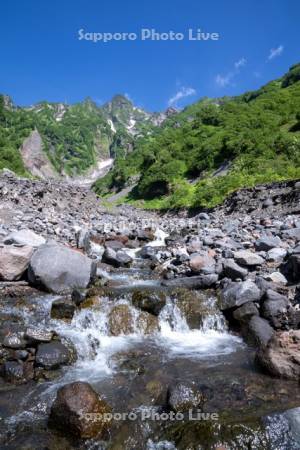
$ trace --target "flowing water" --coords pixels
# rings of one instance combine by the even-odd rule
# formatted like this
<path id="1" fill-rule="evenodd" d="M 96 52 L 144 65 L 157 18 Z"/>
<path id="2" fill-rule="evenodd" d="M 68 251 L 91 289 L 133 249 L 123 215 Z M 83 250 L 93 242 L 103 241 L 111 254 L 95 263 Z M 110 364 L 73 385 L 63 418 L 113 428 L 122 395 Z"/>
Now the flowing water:
<path id="1" fill-rule="evenodd" d="M 106 276 L 119 284 L 112 294 L 94 296 L 93 302 L 77 310 L 71 322 L 50 319 L 51 303 L 58 297 L 47 295 L 28 299 L 24 302 L 6 302 L 1 311 L 9 317 L 20 317 L 25 324 L 45 327 L 52 329 L 75 346 L 78 360 L 71 366 L 65 367 L 54 380 L 38 384 L 33 382 L 12 388 L 1 387 L 0 400 L 0 429 L 2 437 L 0 447 L 10 449 L 131 449 L 145 450 L 202 449 L 224 448 L 229 449 L 261 449 L 280 450 L 300 448 L 299 409 L 283 412 L 300 404 L 300 396 L 296 383 L 274 380 L 259 372 L 253 362 L 254 351 L 247 347 L 240 338 L 229 331 L 225 319 L 217 307 L 217 301 L 213 293 L 191 293 L 204 306 L 199 327 L 191 326 L 198 312 L 183 309 L 182 291 L 163 291 L 157 280 L 145 279 L 145 272 L 137 261 L 133 269 Z M 58 387 L 75 380 L 88 381 L 110 404 L 114 411 L 122 413 L 134 412 L 139 417 L 134 421 L 126 419 L 115 423 L 106 441 L 74 442 L 47 428 L 47 417 Z M 153 419 L 150 413 L 159 411 L 169 387 L 179 382 L 191 383 L 205 393 L 207 401 L 204 409 L 208 412 L 220 414 L 218 420 L 214 421 L 186 418 L 180 421 Z M 160 312 L 156 322 L 156 327 L 149 335 L 145 331 L 145 323 L 141 318 L 141 311 L 134 306 L 132 296 L 137 290 L 164 294 L 167 302 Z M 119 335 L 112 334 L 112 315 L 115 308 L 120 306 L 126 310 L 126 322 L 129 329 Z M 164 238 L 162 234 L 156 240 L 161 243 Z"/>

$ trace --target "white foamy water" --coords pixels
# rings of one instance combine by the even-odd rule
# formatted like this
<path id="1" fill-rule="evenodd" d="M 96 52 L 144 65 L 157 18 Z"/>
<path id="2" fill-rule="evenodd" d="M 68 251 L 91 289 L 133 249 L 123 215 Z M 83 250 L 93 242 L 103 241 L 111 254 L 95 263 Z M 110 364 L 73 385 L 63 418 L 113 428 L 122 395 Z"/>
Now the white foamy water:
<path id="1" fill-rule="evenodd" d="M 166 306 L 160 314 L 160 324 L 161 332 L 159 338 L 159 344 L 168 347 L 170 356 L 175 355 L 189 356 L 201 358 L 205 357 L 222 355 L 230 353 L 236 350 L 237 346 L 243 345 L 241 339 L 228 333 L 225 320 L 220 313 L 211 314 L 204 318 L 203 323 L 201 328 L 191 330 L 176 303 L 169 299 Z M 207 300 L 212 302 L 212 299 Z"/>

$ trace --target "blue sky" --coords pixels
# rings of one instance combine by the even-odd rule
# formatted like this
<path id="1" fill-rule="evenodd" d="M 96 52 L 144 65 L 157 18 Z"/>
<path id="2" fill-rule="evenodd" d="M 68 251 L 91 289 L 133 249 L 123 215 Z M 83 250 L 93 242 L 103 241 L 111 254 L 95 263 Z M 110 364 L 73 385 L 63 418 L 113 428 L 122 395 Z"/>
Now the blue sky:
<path id="1" fill-rule="evenodd" d="M 0 9 L 1 18 L 0 39 L 1 64 L 0 75 L 0 92 L 10 94 L 18 105 L 29 105 L 41 100 L 77 102 L 89 96 L 101 104 L 117 93 L 126 94 L 138 105 L 150 111 L 163 110 L 169 105 L 181 107 L 204 96 L 232 95 L 256 88 L 285 72 L 293 64 L 300 61 L 300 41 L 299 36 L 300 0 L 116 0 L 112 1 L 94 0 L 12 0 L 1 2 Z M 220 37 L 217 41 L 191 41 L 187 39 L 180 41 L 143 41 L 139 38 L 141 28 L 153 28 L 160 32 L 177 31 L 186 34 L 188 29 L 219 33 Z M 87 32 L 132 32 L 139 36 L 135 41 L 93 42 L 78 38 L 80 28 Z"/>

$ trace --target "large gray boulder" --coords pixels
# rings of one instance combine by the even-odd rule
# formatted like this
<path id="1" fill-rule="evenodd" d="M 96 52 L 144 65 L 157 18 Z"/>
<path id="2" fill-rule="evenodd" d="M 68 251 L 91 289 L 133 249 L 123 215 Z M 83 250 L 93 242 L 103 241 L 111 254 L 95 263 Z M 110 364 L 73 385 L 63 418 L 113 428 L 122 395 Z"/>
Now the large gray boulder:
<path id="1" fill-rule="evenodd" d="M 22 230 L 12 232 L 5 238 L 4 243 L 9 244 L 17 244 L 30 246 L 34 248 L 38 248 L 41 245 L 45 244 L 46 241 L 45 238 L 28 229 L 20 229 Z"/>
<path id="2" fill-rule="evenodd" d="M 221 310 L 225 310 L 238 307 L 246 303 L 251 302 L 259 301 L 261 297 L 261 292 L 254 282 L 247 280 L 242 282 L 234 282 L 230 283 L 221 291 L 220 296 L 220 306 Z"/>
<path id="3" fill-rule="evenodd" d="M 31 259 L 28 274 L 30 282 L 36 286 L 40 286 L 53 293 L 63 293 L 68 292 L 76 288 L 86 288 L 95 274 L 96 268 L 94 262 L 84 255 L 63 245 L 60 245 L 53 241 L 48 241 L 47 243 L 39 247 L 33 255 Z"/>
<path id="4" fill-rule="evenodd" d="M 0 247 L 0 280 L 8 281 L 12 281 L 19 280 L 24 273 L 28 267 L 31 258 L 33 253 L 33 248 L 28 246 L 19 247 L 11 245 Z"/>

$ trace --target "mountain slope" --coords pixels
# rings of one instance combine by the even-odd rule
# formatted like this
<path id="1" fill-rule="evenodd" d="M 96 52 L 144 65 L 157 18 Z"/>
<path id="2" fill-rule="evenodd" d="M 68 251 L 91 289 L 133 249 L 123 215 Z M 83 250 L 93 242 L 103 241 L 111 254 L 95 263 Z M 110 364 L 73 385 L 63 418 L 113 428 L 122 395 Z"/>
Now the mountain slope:
<path id="1" fill-rule="evenodd" d="M 9 97 L 0 95 L 0 168 L 6 167 L 21 175 L 31 175 L 41 177 L 77 177 L 87 176 L 100 174 L 102 166 L 120 153 L 124 158 L 132 149 L 135 136 L 142 136 L 151 132 L 156 125 L 157 115 L 153 115 L 135 107 L 129 100 L 119 95 L 114 97 L 112 101 L 100 107 L 89 98 L 81 103 L 70 105 L 58 103 L 41 102 L 29 108 L 23 108 L 15 107 Z"/>
<path id="2" fill-rule="evenodd" d="M 157 129 L 149 136 L 140 137 L 135 140 L 133 150 L 127 157 L 117 156 L 113 170 L 95 184 L 94 188 L 99 195 L 119 190 L 128 185 L 138 183 L 131 196 L 131 200 L 147 199 L 149 206 L 171 207 L 182 206 L 213 206 L 221 202 L 227 194 L 241 187 L 252 186 L 258 183 L 300 177 L 300 65 L 295 65 L 281 78 L 269 83 L 256 91 L 232 98 L 210 99 L 205 98 L 165 121 L 162 127 Z"/>

